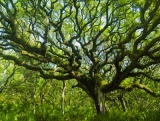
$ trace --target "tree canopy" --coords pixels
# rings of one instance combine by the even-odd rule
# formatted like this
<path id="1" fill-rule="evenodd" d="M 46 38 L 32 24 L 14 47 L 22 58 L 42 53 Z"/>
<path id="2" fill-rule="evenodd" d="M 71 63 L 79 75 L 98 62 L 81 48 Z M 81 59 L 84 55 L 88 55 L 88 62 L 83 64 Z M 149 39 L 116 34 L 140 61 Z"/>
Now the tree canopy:
<path id="1" fill-rule="evenodd" d="M 48 79 L 66 80 L 73 79 L 77 80 L 78 84 L 72 86 L 81 88 L 95 101 L 97 112 L 101 112 L 98 95 L 103 94 L 119 89 L 131 91 L 134 88 L 142 89 L 154 96 L 158 96 L 160 95 L 154 92 L 143 83 L 143 80 L 154 81 L 160 82 L 159 74 L 160 54 L 160 0 L 120 0 L 122 1 L 114 0 L 25 0 L 27 1 L 19 0 L 0 0 L 0 56 L 4 59 L 14 61 L 16 65 L 25 67 L 27 69 L 39 72 L 41 77 Z M 131 77 L 131 80 L 126 80 Z"/>

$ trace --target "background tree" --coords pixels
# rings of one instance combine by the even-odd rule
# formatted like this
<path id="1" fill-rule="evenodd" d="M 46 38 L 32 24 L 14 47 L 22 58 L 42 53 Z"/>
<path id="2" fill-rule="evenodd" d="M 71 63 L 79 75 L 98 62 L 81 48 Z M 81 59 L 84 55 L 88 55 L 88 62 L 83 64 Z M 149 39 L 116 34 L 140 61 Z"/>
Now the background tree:
<path id="1" fill-rule="evenodd" d="M 10 63 L 10 62 L 9 60 L 7 64 L 6 61 L 2 60 L 0 60 L 1 65 L 0 66 L 1 69 L 0 70 L 1 76 L 0 81 L 1 79 L 0 84 L 0 92 L 1 94 L 3 90 L 7 88 L 9 81 L 13 76 L 16 70 L 16 67 L 13 67 L 14 65 Z"/>
<path id="2" fill-rule="evenodd" d="M 160 56 L 160 38 L 159 33 L 160 25 L 160 0 L 154 0 L 147 1 L 143 0 L 134 0 L 136 1 L 128 0 L 119 1 L 113 0 L 95 0 L 86 1 L 70 0 L 72 1 L 64 0 L 37 0 L 33 1 L 9 0 L 8 1 L 0 0 L 0 56 L 7 60 L 13 60 L 16 65 L 25 67 L 27 69 L 39 72 L 44 79 L 56 79 L 62 81 L 72 79 L 76 79 L 78 85 L 73 85 L 73 87 L 80 87 L 93 99 L 96 107 L 97 113 L 101 113 L 104 112 L 104 105 L 106 94 L 118 90 L 124 90 L 128 91 L 134 88 L 142 89 L 154 96 L 160 96 L 147 87 L 142 79 L 135 79 L 141 76 L 149 81 L 159 81 L 159 77 L 153 72 L 159 70 Z M 132 80 L 124 84 L 124 82 L 129 78 L 135 78 Z"/>

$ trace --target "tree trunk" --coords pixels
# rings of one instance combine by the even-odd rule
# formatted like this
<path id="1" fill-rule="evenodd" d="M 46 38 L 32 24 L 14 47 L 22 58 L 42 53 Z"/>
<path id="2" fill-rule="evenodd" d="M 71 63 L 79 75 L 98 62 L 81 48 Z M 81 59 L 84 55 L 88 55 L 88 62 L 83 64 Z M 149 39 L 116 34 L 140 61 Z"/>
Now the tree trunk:
<path id="1" fill-rule="evenodd" d="M 61 103 L 62 110 L 63 115 L 64 114 L 65 106 L 65 91 L 66 85 L 65 81 L 63 81 L 62 90 L 62 105 Z"/>
<path id="2" fill-rule="evenodd" d="M 123 94 L 122 94 L 118 96 L 118 98 L 122 106 L 123 111 L 125 112 L 127 108 L 124 100 L 123 99 Z"/>
<path id="3" fill-rule="evenodd" d="M 103 93 L 99 91 L 95 94 L 95 95 L 93 99 L 96 107 L 97 114 L 100 115 L 98 114 L 103 114 L 109 112 L 109 109 L 106 103 L 105 97 Z"/>

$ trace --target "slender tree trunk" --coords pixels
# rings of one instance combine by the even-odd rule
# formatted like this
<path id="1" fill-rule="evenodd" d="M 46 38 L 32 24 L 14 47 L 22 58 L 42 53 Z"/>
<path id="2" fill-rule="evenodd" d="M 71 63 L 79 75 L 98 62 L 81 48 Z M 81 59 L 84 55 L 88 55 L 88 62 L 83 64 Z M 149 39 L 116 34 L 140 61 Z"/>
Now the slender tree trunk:
<path id="1" fill-rule="evenodd" d="M 34 90 L 32 94 L 31 95 L 33 102 L 33 113 L 35 116 L 36 112 L 36 103 L 35 96 L 37 89 L 38 75 L 36 73 L 36 79 L 34 85 Z"/>
<path id="2" fill-rule="evenodd" d="M 124 100 L 123 99 L 123 94 L 122 94 L 118 96 L 118 98 L 122 106 L 123 111 L 125 112 L 127 108 Z"/>
<path id="3" fill-rule="evenodd" d="M 65 81 L 63 81 L 62 90 L 62 107 L 61 105 L 62 109 L 62 113 L 64 114 L 65 106 L 65 91 L 66 85 Z"/>

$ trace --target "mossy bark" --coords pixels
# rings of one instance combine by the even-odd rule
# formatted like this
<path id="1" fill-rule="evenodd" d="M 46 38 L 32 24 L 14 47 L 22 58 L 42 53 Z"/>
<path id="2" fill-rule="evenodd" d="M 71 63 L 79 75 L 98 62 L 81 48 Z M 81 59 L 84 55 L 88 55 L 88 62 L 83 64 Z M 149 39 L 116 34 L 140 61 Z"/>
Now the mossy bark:
<path id="1" fill-rule="evenodd" d="M 95 104 L 96 110 L 98 115 L 101 114 L 103 114 L 109 112 L 109 108 L 106 104 L 106 102 L 105 95 L 99 90 L 98 89 L 93 99 Z"/>

